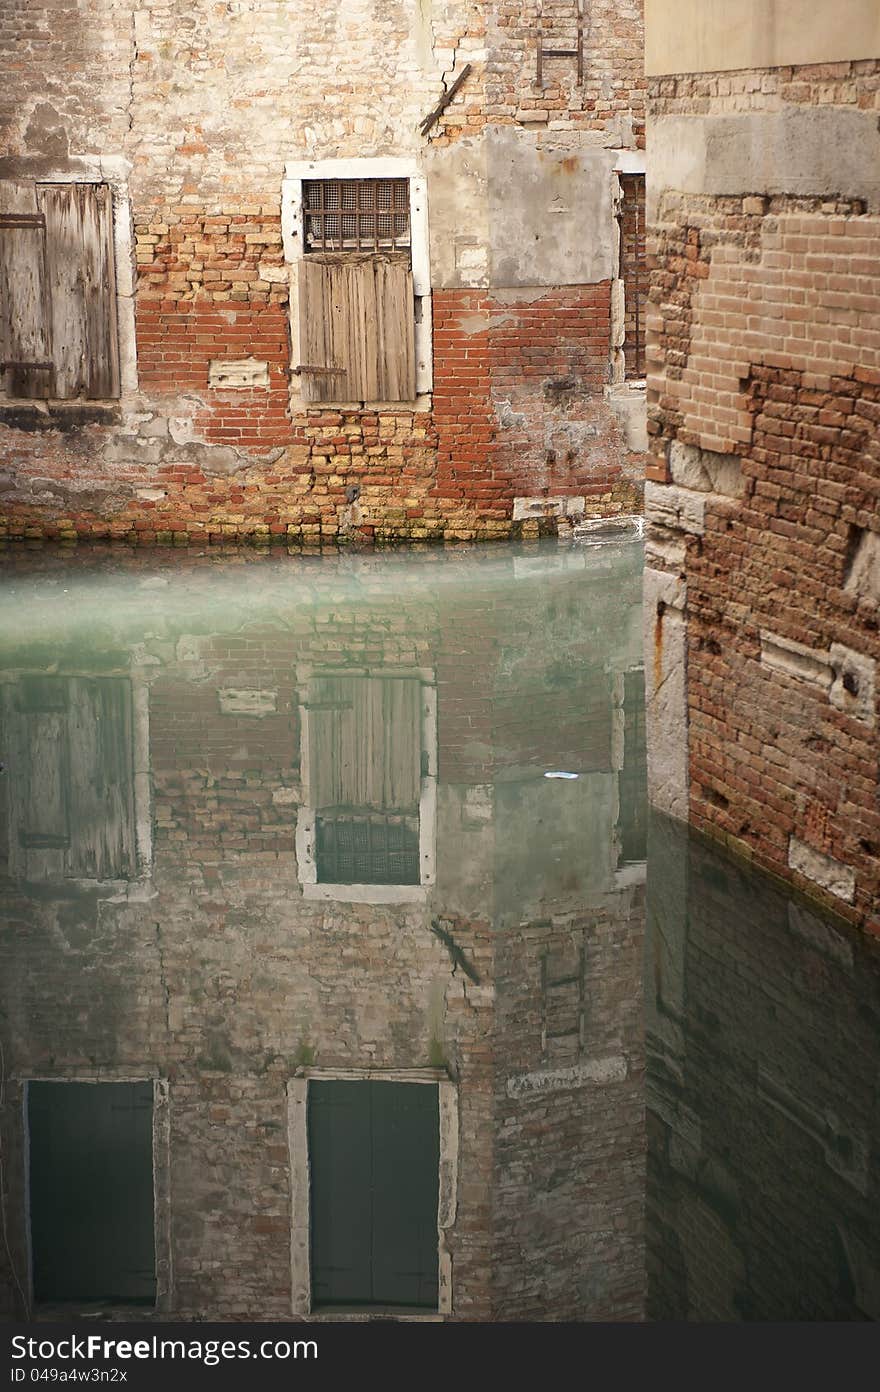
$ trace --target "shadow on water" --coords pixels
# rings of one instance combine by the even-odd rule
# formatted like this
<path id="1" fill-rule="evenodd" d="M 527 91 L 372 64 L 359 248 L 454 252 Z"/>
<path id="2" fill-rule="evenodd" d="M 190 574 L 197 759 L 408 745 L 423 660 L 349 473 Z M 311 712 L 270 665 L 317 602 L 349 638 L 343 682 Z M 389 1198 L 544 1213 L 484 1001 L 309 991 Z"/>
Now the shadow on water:
<path id="1" fill-rule="evenodd" d="M 220 1318 L 396 1314 L 477 1319 L 866 1318 L 878 1313 L 875 1151 L 878 994 L 876 961 L 865 946 L 661 820 L 646 819 L 640 546 L 616 542 L 604 547 L 533 546 L 326 557 L 15 553 L 0 599 L 4 789 L 0 830 L 3 1084 L 0 1108 L 6 1253 L 0 1256 L 0 1308 Z M 649 848 L 651 902 L 644 976 L 646 854 Z"/>

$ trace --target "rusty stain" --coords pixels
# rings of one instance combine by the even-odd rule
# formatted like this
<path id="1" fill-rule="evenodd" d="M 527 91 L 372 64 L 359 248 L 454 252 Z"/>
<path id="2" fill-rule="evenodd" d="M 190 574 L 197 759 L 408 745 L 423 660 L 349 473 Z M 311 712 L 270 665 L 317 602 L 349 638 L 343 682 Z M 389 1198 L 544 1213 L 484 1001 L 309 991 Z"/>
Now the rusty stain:
<path id="1" fill-rule="evenodd" d="M 579 161 L 575 156 L 570 156 L 561 161 L 560 167 L 562 171 L 567 174 L 574 174 L 578 172 L 579 166 Z"/>

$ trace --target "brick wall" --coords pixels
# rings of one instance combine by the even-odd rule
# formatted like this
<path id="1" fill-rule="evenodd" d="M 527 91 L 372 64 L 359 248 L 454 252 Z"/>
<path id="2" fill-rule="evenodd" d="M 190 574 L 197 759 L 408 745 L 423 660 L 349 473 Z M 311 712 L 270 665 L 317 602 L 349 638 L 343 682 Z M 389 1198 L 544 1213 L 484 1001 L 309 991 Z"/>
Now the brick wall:
<path id="1" fill-rule="evenodd" d="M 518 158 L 532 150 L 540 161 L 585 152 L 594 162 L 580 172 L 605 206 L 614 148 L 643 145 L 643 81 L 638 74 L 640 5 L 604 6 L 591 14 L 582 88 L 571 61 L 547 62 L 545 92 L 534 88 L 535 4 L 485 7 L 462 0 L 435 13 L 382 3 L 327 16 L 319 7 L 286 6 L 283 13 L 236 4 L 220 18 L 204 3 L 184 17 L 160 6 L 137 11 L 95 2 L 88 14 L 66 10 L 45 26 L 40 12 L 12 13 L 7 106 L 0 105 L 0 206 L 16 206 L 22 180 L 102 176 L 101 158 L 113 155 L 117 197 L 124 191 L 133 207 L 136 336 L 122 402 L 42 412 L 25 403 L 0 403 L 0 459 L 9 476 L 2 521 L 11 536 L 165 538 L 240 536 L 472 538 L 511 535 L 515 496 L 583 496 L 588 516 L 638 507 L 641 460 L 628 451 L 602 393 L 613 372 L 607 283 L 558 269 L 558 287 L 540 277 L 524 298 L 521 274 L 533 253 L 524 232 L 512 232 L 518 262 L 512 296 L 492 245 L 503 217 L 519 216 L 518 178 L 490 148 L 493 132 L 507 131 Z M 392 410 L 378 423 L 370 410 L 327 423 L 302 410 L 290 370 L 290 270 L 281 251 L 280 197 L 285 161 L 387 155 L 411 158 L 429 177 L 435 315 L 434 384 L 433 410 Z M 220 391 L 208 382 L 209 364 L 247 358 L 268 364 L 268 386 Z M 468 62 L 472 70 L 457 96 L 425 138 L 418 126 Z M 459 337 L 453 326 L 478 303 L 496 326 Z M 43 87 L 47 70 L 75 76 Z M 362 489 L 353 510 L 344 491 Z M 40 64 L 20 60 L 39 48 Z M 614 239 L 610 219 L 599 240 Z"/>
<path id="2" fill-rule="evenodd" d="M 855 168 L 825 176 L 816 163 L 812 181 L 827 194 L 750 191 L 741 197 L 660 187 L 653 212 L 649 376 L 651 592 L 679 611 L 686 625 L 687 703 L 654 724 L 658 747 L 687 744 L 689 765 L 684 795 L 691 820 L 873 929 L 880 885 L 876 679 L 878 588 L 868 558 L 876 547 L 878 491 L 877 394 L 880 387 L 880 300 L 872 274 L 880 251 L 880 210 L 871 186 Z M 878 64 L 864 63 L 656 80 L 651 97 L 660 131 L 676 120 L 695 133 L 707 115 L 728 122 L 732 149 L 747 125 L 773 149 L 775 121 L 835 120 L 870 112 L 880 99 Z M 664 806 L 667 793 L 658 782 L 654 792 Z"/>

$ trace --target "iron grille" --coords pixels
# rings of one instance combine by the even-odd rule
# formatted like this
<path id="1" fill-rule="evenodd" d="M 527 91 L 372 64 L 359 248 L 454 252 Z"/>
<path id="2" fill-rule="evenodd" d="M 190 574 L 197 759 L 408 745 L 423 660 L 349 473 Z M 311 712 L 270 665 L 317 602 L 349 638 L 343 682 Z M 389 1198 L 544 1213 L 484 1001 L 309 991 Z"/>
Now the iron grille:
<path id="1" fill-rule="evenodd" d="M 411 244 L 408 179 L 375 179 L 341 180 L 305 180 L 303 187 L 303 203 L 305 246 L 306 252 L 353 250 L 357 251 L 408 250 Z"/>
<path id="2" fill-rule="evenodd" d="M 332 884 L 379 884 L 410 885 L 419 883 L 419 826 L 417 817 L 378 813 L 346 814 L 318 814 L 316 821 L 316 861 L 318 882 Z"/>
<path id="3" fill-rule="evenodd" d="M 620 175 L 622 198 L 620 217 L 620 274 L 624 283 L 625 315 L 625 339 L 624 344 L 625 374 L 627 378 L 642 378 L 645 374 L 645 318 L 647 299 L 646 252 L 645 235 L 645 176 L 641 174 Z"/>

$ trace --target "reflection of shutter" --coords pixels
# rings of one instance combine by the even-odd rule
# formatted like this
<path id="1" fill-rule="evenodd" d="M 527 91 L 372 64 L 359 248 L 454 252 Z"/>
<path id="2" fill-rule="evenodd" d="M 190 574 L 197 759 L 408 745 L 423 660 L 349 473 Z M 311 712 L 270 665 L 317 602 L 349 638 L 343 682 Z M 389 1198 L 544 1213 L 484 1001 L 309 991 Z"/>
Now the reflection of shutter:
<path id="1" fill-rule="evenodd" d="M 51 314 L 48 297 L 45 224 L 42 214 L 28 213 L 0 214 L 0 364 L 13 364 L 4 368 L 6 386 L 10 396 L 22 398 L 49 397 L 53 392 L 51 357 Z"/>
<path id="2" fill-rule="evenodd" d="M 307 256 L 300 262 L 298 286 L 302 391 L 306 401 L 412 401 L 415 397 L 414 306 L 412 273 L 405 260 L 373 255 L 351 255 L 332 262 Z"/>
<path id="3" fill-rule="evenodd" d="M 152 1150 L 153 1091 L 151 1082 L 102 1083 L 32 1081 L 28 1085 L 29 1185 L 34 1295 L 37 1300 L 123 1301 L 144 1302 L 155 1300 L 154 1204 Z"/>
<path id="4" fill-rule="evenodd" d="M 373 678 L 325 677 L 312 680 L 309 699 L 309 756 L 312 805 L 319 810 L 333 807 L 404 812 L 418 809 L 421 772 L 420 707 L 420 682 L 414 678 Z"/>
<path id="5" fill-rule="evenodd" d="M 46 234 L 56 372 L 55 394 L 62 399 L 84 396 L 91 399 L 107 399 L 119 396 L 119 373 L 111 192 L 106 184 L 68 184 L 37 186 L 37 201 L 46 218 Z"/>
<path id="6" fill-rule="evenodd" d="M 8 772 L 12 791 L 10 854 L 12 872 L 29 881 L 82 877 L 92 879 L 123 878 L 133 871 L 133 802 L 131 704 L 129 683 L 120 678 L 24 678 L 10 693 L 11 752 Z"/>

